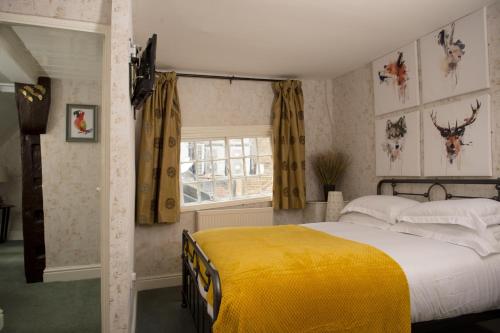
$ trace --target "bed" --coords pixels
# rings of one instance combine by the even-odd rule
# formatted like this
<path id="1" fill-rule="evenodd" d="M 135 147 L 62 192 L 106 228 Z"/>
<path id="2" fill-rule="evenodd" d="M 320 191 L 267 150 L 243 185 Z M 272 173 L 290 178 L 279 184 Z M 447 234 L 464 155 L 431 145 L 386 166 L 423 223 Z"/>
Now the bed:
<path id="1" fill-rule="evenodd" d="M 477 321 L 500 317 L 500 254 L 481 257 L 469 248 L 432 239 L 350 223 L 324 222 L 304 225 L 306 228 L 372 246 L 389 255 L 402 269 L 408 282 L 411 307 L 411 332 L 431 331 L 452 323 Z M 183 231 L 183 286 L 182 291 L 183 305 L 191 310 L 198 332 L 211 332 L 214 323 L 218 317 L 223 295 L 223 288 L 217 268 L 189 232 Z M 472 198 L 466 195 L 453 195 L 447 189 L 448 184 L 461 184 L 465 190 L 469 185 L 493 186 L 497 194 L 492 198 L 498 201 L 500 197 L 500 179 L 396 179 L 387 179 L 380 182 L 377 187 L 377 193 L 381 195 L 384 185 L 389 185 L 393 196 L 420 196 L 429 199 L 434 190 L 442 191 L 446 199 L 463 198 Z M 420 192 L 398 191 L 398 185 L 419 184 L 425 191 Z M 209 302 L 207 296 L 209 292 L 214 296 Z"/>

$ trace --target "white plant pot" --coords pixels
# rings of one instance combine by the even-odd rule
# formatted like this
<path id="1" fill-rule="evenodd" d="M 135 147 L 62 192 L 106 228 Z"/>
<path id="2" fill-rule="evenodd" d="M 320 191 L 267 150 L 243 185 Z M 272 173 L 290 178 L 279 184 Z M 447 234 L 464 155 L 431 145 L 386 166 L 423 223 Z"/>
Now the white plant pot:
<path id="1" fill-rule="evenodd" d="M 340 213 L 344 207 L 344 202 L 342 192 L 338 191 L 330 191 L 328 194 L 328 199 L 325 220 L 328 222 L 337 222 L 340 216 Z"/>

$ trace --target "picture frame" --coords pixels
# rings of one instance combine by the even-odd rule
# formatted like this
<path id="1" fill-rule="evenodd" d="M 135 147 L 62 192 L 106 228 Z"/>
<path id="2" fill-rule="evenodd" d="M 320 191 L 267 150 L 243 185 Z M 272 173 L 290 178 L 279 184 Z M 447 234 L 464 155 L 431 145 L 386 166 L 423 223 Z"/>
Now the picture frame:
<path id="1" fill-rule="evenodd" d="M 486 7 L 469 15 L 455 21 L 425 36 L 420 39 L 420 50 L 422 90 L 423 104 L 484 89 L 490 88 L 488 51 L 487 26 L 486 17 Z"/>
<path id="2" fill-rule="evenodd" d="M 492 153 L 491 132 L 492 131 L 490 97 L 488 93 L 455 102 L 429 108 L 423 111 L 424 157 L 424 176 L 492 176 Z"/>
<path id="3" fill-rule="evenodd" d="M 71 104 L 67 104 L 66 109 L 66 142 L 98 142 L 98 105 Z"/>
<path id="4" fill-rule="evenodd" d="M 376 157 L 376 176 L 421 176 L 420 157 L 421 150 L 420 139 L 420 111 L 417 110 L 412 112 L 376 120 L 375 125 L 375 139 L 376 145 L 375 149 Z"/>
<path id="5" fill-rule="evenodd" d="M 418 59 L 417 42 L 414 41 L 372 62 L 372 75 L 374 91 L 374 108 L 376 116 L 385 114 L 413 107 L 420 104 Z"/>

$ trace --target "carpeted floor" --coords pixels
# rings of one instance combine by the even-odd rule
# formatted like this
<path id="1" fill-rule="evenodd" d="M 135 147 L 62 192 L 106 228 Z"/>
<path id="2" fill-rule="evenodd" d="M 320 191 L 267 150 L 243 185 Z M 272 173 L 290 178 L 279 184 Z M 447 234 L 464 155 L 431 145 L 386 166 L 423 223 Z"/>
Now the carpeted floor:
<path id="1" fill-rule="evenodd" d="M 65 282 L 25 284 L 22 241 L 9 241 L 0 245 L 0 307 L 4 312 L 4 322 L 5 326 L 1 333 L 100 333 L 100 283 L 99 279 Z"/>
<path id="2" fill-rule="evenodd" d="M 138 293 L 137 308 L 136 333 L 156 333 L 165 332 L 188 333 L 195 333 L 196 331 L 192 318 L 188 310 L 181 307 L 181 295 L 180 288 L 175 287 L 173 288 L 167 288 L 142 291 Z"/>

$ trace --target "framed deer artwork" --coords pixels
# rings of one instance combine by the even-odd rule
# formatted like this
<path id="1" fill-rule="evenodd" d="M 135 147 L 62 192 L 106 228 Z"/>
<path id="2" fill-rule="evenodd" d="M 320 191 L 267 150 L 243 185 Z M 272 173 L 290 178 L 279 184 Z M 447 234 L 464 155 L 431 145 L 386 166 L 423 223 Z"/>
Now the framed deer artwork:
<path id="1" fill-rule="evenodd" d="M 422 79 L 422 98 L 424 103 L 430 102 L 448 97 L 479 90 L 489 87 L 488 60 L 486 17 L 486 9 L 484 8 L 476 12 L 460 19 L 420 39 L 420 48 Z"/>
<path id="2" fill-rule="evenodd" d="M 418 72 L 417 44 L 414 42 L 386 55 L 373 62 L 372 67 L 372 73 L 374 86 L 375 108 L 375 114 L 379 115 L 415 106 L 420 103 Z"/>
<path id="3" fill-rule="evenodd" d="M 492 176 L 491 141 L 490 96 L 485 94 L 477 97 L 465 99 L 461 101 L 427 109 L 423 111 L 424 145 L 424 176 Z"/>
<path id="4" fill-rule="evenodd" d="M 376 120 L 375 128 L 376 132 L 376 176 L 421 176 L 420 159 L 420 111 L 415 111 L 410 113 L 394 117 Z"/>

